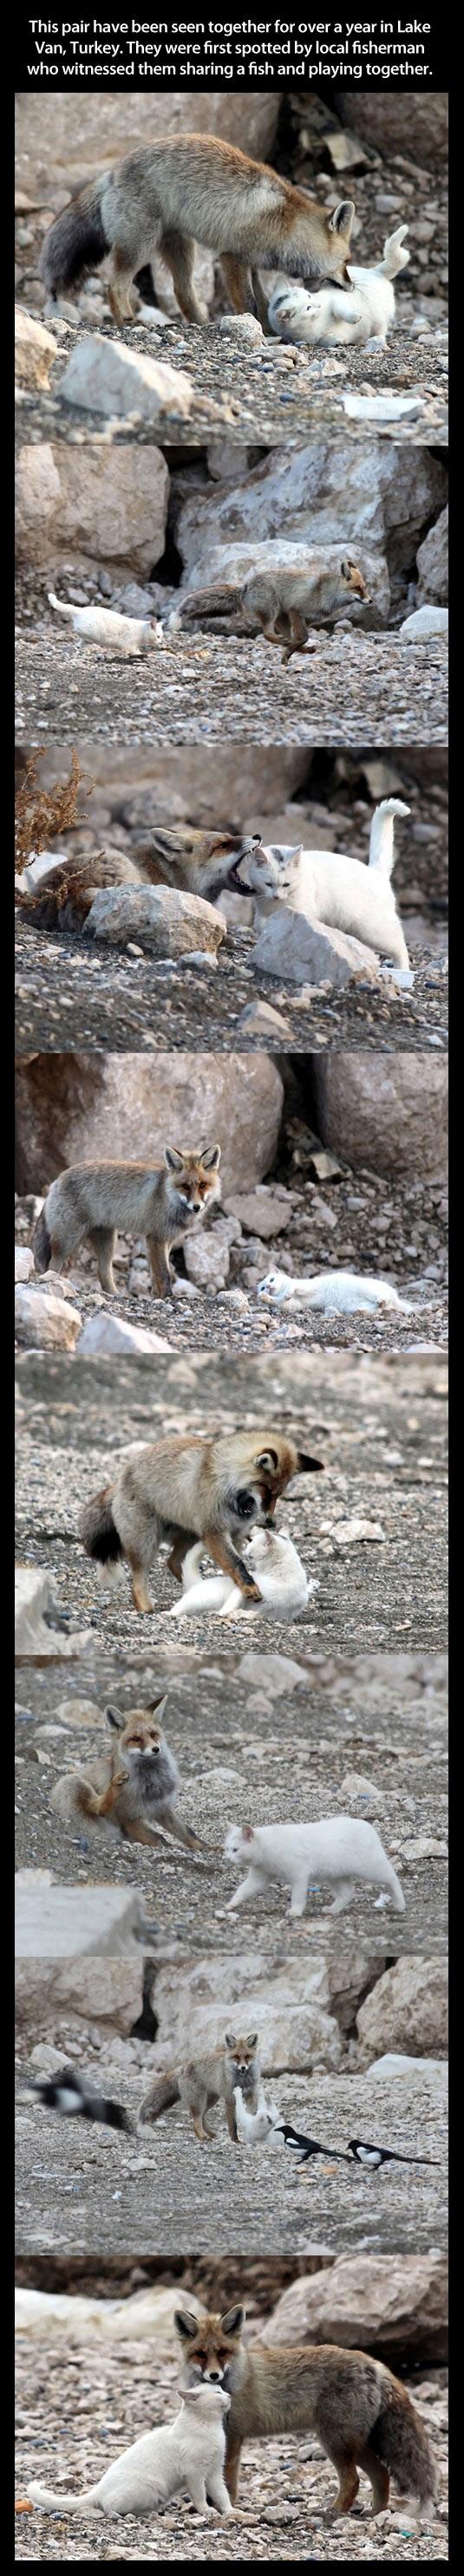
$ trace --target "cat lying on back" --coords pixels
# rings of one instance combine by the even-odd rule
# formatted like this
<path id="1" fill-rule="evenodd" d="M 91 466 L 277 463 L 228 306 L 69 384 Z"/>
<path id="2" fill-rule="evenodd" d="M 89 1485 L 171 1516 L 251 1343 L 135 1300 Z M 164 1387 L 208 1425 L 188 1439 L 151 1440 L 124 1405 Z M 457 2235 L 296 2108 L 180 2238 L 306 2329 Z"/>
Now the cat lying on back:
<path id="1" fill-rule="evenodd" d="M 382 260 L 371 267 L 362 268 L 349 261 L 348 276 L 352 290 L 351 294 L 332 286 L 323 286 L 311 295 L 295 280 L 280 281 L 270 299 L 268 317 L 270 328 L 283 340 L 305 343 L 324 341 L 342 346 L 374 341 L 378 345 L 385 344 L 389 330 L 395 319 L 394 279 L 409 261 L 410 255 L 404 244 L 408 226 L 402 223 L 386 241 Z"/>

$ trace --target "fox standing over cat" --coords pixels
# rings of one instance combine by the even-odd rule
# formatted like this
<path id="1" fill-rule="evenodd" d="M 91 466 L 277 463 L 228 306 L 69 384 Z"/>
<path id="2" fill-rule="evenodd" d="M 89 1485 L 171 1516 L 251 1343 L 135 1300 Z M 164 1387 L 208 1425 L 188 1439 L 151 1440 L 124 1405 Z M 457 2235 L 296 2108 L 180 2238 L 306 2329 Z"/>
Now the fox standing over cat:
<path id="1" fill-rule="evenodd" d="M 227 292 L 235 311 L 255 310 L 267 322 L 267 307 L 258 273 L 261 269 L 282 271 L 317 283 L 322 279 L 344 287 L 355 208 L 351 200 L 343 200 L 330 212 L 267 165 L 253 160 L 227 142 L 195 132 L 161 141 L 132 154 L 79 189 L 49 229 L 40 258 L 40 275 L 53 299 L 75 286 L 109 254 L 109 299 L 114 318 L 120 326 L 134 318 L 133 282 L 157 250 L 170 271 L 179 307 L 187 321 L 198 323 L 205 319 L 193 283 L 195 241 L 219 256 Z"/>
<path id="2" fill-rule="evenodd" d="M 225 2478 L 232 2502 L 237 2495 L 243 2441 L 313 2430 L 340 2478 L 333 2516 L 350 2513 L 357 2497 L 360 2469 L 368 2478 L 372 2492 L 371 2512 L 378 2514 L 388 2505 L 390 2475 L 403 2495 L 415 2495 L 421 2511 L 430 2508 L 436 2492 L 436 2471 L 431 2445 L 422 2420 L 407 2391 L 383 2363 L 360 2350 L 346 2350 L 335 2345 L 271 2346 L 255 2339 L 247 2348 L 243 2339 L 245 2310 L 238 2304 L 223 2315 L 204 2313 L 200 2318 L 184 2307 L 176 2312 L 175 2327 L 183 2356 L 185 2385 L 206 2384 L 225 2386 L 233 2398 L 227 2425 Z"/>
<path id="3" fill-rule="evenodd" d="M 33 1244 L 36 1271 L 45 1272 L 50 1264 L 58 1271 L 85 1240 L 96 1253 L 99 1280 L 102 1289 L 112 1296 L 116 1290 L 112 1265 L 118 1227 L 136 1236 L 145 1235 L 152 1282 L 156 1297 L 168 1297 L 172 1292 L 170 1253 L 202 1219 L 220 1194 L 219 1166 L 221 1148 L 215 1144 L 186 1150 L 165 1146 L 164 1167 L 120 1161 L 77 1164 L 68 1168 L 51 1184 L 35 1229 Z"/>
<path id="4" fill-rule="evenodd" d="M 181 1582 L 183 1561 L 187 1553 L 186 1539 L 199 1538 L 222 1572 L 232 1578 L 246 1598 L 260 1600 L 260 1594 L 240 1558 L 240 1542 L 253 1523 L 271 1525 L 277 1500 L 295 1475 L 319 1471 L 321 1462 L 300 1451 L 295 1442 L 278 1432 L 237 1432 L 234 1436 L 169 1435 L 152 1445 L 141 1445 L 122 1466 L 111 1484 L 92 1497 L 81 1516 L 81 1534 L 86 1554 L 108 1569 L 124 1556 L 130 1566 L 134 1605 L 141 1614 L 152 1610 L 146 1577 L 163 1537 L 172 1540 L 169 1569 Z"/>

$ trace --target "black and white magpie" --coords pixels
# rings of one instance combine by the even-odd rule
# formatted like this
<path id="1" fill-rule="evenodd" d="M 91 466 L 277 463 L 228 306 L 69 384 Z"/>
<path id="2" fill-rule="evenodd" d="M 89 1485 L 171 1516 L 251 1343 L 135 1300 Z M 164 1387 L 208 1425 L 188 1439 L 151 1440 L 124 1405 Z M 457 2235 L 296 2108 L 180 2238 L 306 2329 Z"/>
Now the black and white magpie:
<path id="1" fill-rule="evenodd" d="M 424 2159 L 418 2156 L 404 2155 L 399 2151 L 391 2150 L 371 2143 L 358 2140 L 350 2140 L 348 2152 L 358 2163 L 375 2168 L 380 2166 L 387 2161 L 399 2161 L 425 2165 L 437 2165 L 439 2160 L 432 2159 Z"/>
<path id="2" fill-rule="evenodd" d="M 34 2092 L 45 2107 L 54 2109 L 62 2116 L 80 2115 L 90 2120 L 132 2133 L 133 2124 L 124 2108 L 109 2098 L 100 2095 L 87 2078 L 81 2076 L 73 2069 L 66 2066 L 51 2078 L 29 2080 L 28 2089 Z"/>
<path id="3" fill-rule="evenodd" d="M 274 2124 L 278 2131 L 283 2136 L 285 2144 L 294 2152 L 298 2154 L 298 2161 L 302 2166 L 314 2155 L 322 2155 L 331 2161 L 338 2160 L 350 2160 L 345 2151 L 335 2150 L 313 2140 L 302 2133 L 298 2133 L 289 2122 L 282 2121 Z"/>

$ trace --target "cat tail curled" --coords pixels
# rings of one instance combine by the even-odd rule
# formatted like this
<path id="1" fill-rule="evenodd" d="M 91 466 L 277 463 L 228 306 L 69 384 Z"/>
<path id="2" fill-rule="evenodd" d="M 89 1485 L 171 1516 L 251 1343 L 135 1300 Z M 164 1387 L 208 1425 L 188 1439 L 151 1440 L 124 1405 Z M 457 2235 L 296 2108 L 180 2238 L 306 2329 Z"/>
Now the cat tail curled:
<path id="1" fill-rule="evenodd" d="M 389 879 L 392 873 L 395 859 L 394 842 L 394 816 L 408 817 L 410 810 L 406 804 L 397 798 L 392 797 L 381 802 L 374 812 L 371 828 L 369 859 L 369 868 L 375 868 Z"/>
<path id="2" fill-rule="evenodd" d="M 409 263 L 410 257 L 409 250 L 403 247 L 406 235 L 409 228 L 407 224 L 401 224 L 385 243 L 381 270 L 389 279 L 393 279 L 404 266 Z"/>

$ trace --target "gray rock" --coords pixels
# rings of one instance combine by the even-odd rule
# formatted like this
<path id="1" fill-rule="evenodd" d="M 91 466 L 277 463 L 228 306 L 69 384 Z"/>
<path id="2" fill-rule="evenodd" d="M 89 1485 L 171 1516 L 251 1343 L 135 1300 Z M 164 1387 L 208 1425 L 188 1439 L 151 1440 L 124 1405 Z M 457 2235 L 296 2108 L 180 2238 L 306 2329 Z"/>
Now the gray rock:
<path id="1" fill-rule="evenodd" d="M 282 981 L 311 986 L 326 980 L 335 990 L 342 990 L 360 977 L 374 986 L 380 987 L 380 968 L 371 951 L 356 939 L 339 931 L 323 929 L 318 925 L 309 923 L 304 916 L 291 911 L 282 903 L 264 924 L 254 949 L 253 958 L 256 970 L 276 976 Z"/>
<path id="2" fill-rule="evenodd" d="M 142 887 L 111 887 L 98 890 L 84 925 L 84 935 L 104 940 L 110 945 L 125 947 L 133 937 L 143 949 L 161 958 L 181 957 L 193 952 L 201 945 L 205 952 L 215 954 L 226 932 L 226 926 L 220 912 L 203 898 L 162 885 Z"/>
<path id="3" fill-rule="evenodd" d="M 46 328 L 25 311 L 23 307 L 17 306 L 15 310 L 15 376 L 17 383 L 28 389 L 47 390 L 51 364 L 58 354 L 57 342 Z"/>
<path id="4" fill-rule="evenodd" d="M 357 2013 L 357 2031 L 364 2052 L 369 2059 L 378 2057 L 379 2051 L 403 2052 L 407 2057 L 426 2056 L 442 2057 L 447 2047 L 448 1991 L 448 1972 L 445 1958 L 400 1957 L 380 1978 Z"/>
<path id="5" fill-rule="evenodd" d="M 432 604 L 424 604 L 405 619 L 399 630 L 400 641 L 413 644 L 436 637 L 442 636 L 447 638 L 449 619 L 447 608 Z"/>
<path id="6" fill-rule="evenodd" d="M 66 1955 L 78 1957 L 90 1952 L 118 1954 L 130 1950 L 141 1919 L 140 1899 L 136 1887 L 86 1886 L 84 1904 L 80 1888 L 47 1884 L 47 1873 L 30 1871 L 19 1874 L 16 1880 L 16 1917 L 15 1954 L 22 1957 L 63 1959 Z"/>
<path id="7" fill-rule="evenodd" d="M 145 421 L 156 423 L 160 413 L 169 412 L 181 419 L 189 419 L 194 401 L 194 389 L 190 380 L 184 373 L 123 342 L 115 342 L 95 333 L 75 344 L 61 381 L 60 392 L 62 401 L 81 408 L 97 410 L 107 417 L 128 418 L 135 416 Z"/>
<path id="8" fill-rule="evenodd" d="M 315 1071 L 318 1127 L 324 1142 L 344 1156 L 355 1171 L 363 1166 L 377 1173 L 410 1175 L 414 1178 L 443 1177 L 447 1155 L 448 1080 L 447 1060 L 437 1061 L 424 1052 L 377 1052 L 370 1055 L 368 1084 L 361 1055 L 343 1050 L 330 1050 L 316 1060 Z"/>
<path id="9" fill-rule="evenodd" d="M 136 1326 L 116 1315 L 100 1311 L 88 1319 L 80 1333 L 78 1348 L 79 1358 L 90 1358 L 117 1355 L 124 1352 L 135 1356 L 160 1352 L 170 1352 L 171 1344 L 153 1329 Z"/>
<path id="10" fill-rule="evenodd" d="M 417 566 L 420 575 L 417 593 L 418 607 L 431 602 L 447 603 L 448 597 L 448 506 L 441 513 L 427 534 L 417 552 Z"/>
<path id="11" fill-rule="evenodd" d="M 43 1291 L 38 1287 L 20 1283 L 15 1287 L 15 1333 L 17 1341 L 28 1348 L 74 1351 L 77 1338 L 82 1328 L 82 1316 L 66 1299 Z"/>

